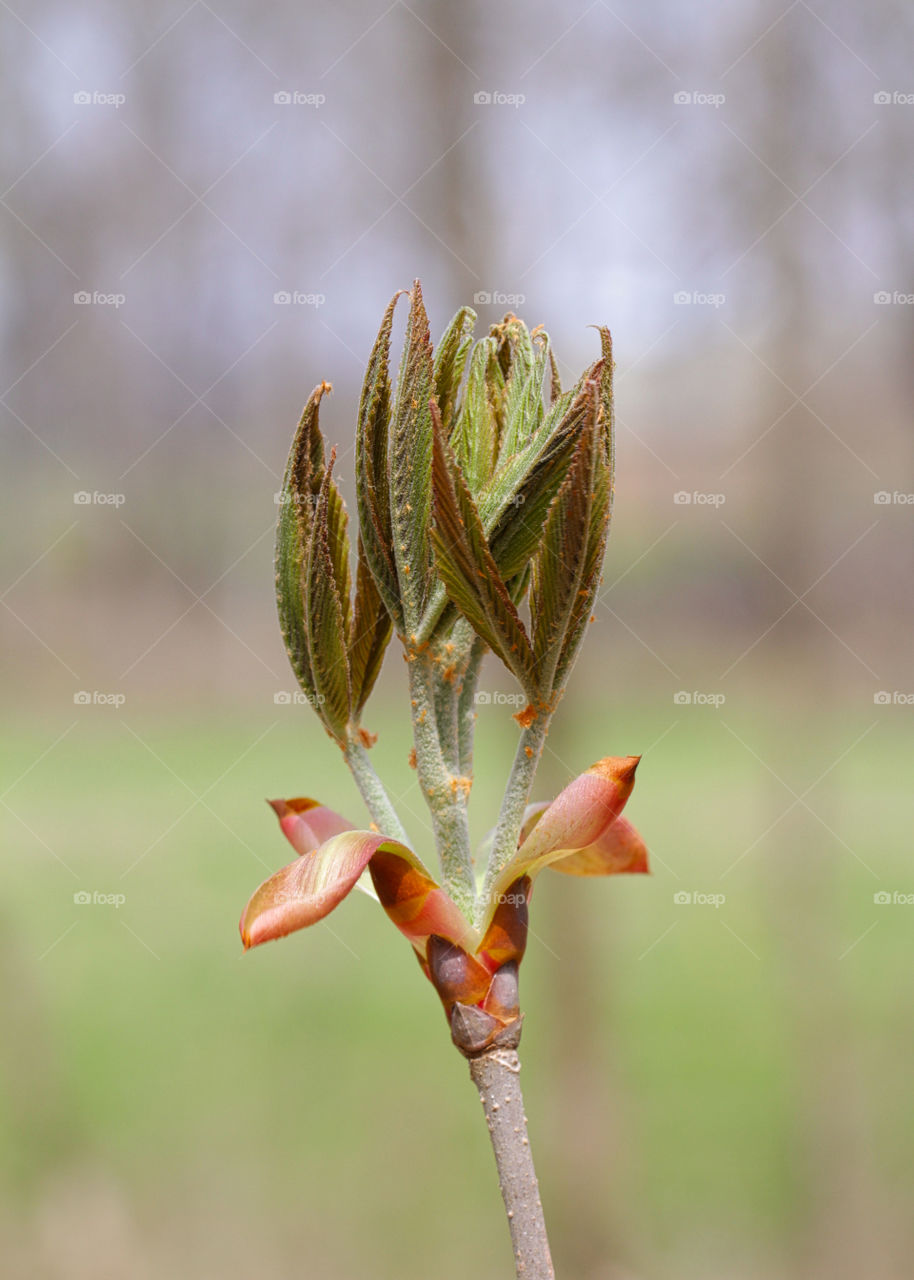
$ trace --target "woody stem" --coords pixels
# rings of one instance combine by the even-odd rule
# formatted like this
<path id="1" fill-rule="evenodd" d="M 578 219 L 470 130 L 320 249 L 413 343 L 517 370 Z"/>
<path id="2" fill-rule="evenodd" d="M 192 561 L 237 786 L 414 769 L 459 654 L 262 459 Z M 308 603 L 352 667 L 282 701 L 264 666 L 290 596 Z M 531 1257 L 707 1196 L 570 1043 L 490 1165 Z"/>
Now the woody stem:
<path id="1" fill-rule="evenodd" d="M 527 1133 L 527 1125 L 519 1078 L 520 1064 L 516 1049 L 491 1049 L 469 1060 L 471 1076 L 478 1089 L 491 1139 L 511 1237 L 518 1280 L 554 1280 L 554 1273 L 537 1180 Z"/>

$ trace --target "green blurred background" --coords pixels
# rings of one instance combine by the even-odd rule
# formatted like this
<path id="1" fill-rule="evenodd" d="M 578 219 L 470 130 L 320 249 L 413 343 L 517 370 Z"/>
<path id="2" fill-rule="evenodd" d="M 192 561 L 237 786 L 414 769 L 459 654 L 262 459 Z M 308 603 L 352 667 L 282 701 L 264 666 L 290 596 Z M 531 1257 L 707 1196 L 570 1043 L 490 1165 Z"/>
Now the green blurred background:
<path id="1" fill-rule="evenodd" d="M 617 497 L 604 583 L 589 641 L 551 735 L 535 794 L 546 799 L 601 754 L 644 753 L 630 812 L 652 848 L 653 877 L 584 884 L 545 874 L 538 885 L 523 976 L 525 1095 L 559 1276 L 586 1280 L 906 1278 L 914 1259 L 910 999 L 914 874 L 911 866 L 912 566 L 912 12 L 894 3 L 655 5 L 378 5 L 104 4 L 41 3 L 5 13 L 2 307 L 4 505 L 0 565 L 3 666 L 0 1113 L 0 1237 L 4 1274 L 38 1280 L 128 1277 L 506 1277 L 511 1253 L 478 1100 L 409 950 L 369 900 L 355 896 L 323 926 L 242 958 L 235 922 L 253 887 L 288 856 L 263 797 L 309 793 L 358 820 L 361 805 L 335 749 L 293 693 L 272 605 L 273 498 L 301 402 L 322 377 L 336 387 L 321 415 L 352 507 L 352 439 L 361 369 L 388 296 L 421 275 L 434 331 L 475 297 L 481 331 L 510 308 L 549 329 L 569 381 L 596 355 L 593 321 L 612 325 L 618 360 Z M 366 722 L 381 735 L 374 754 L 420 851 L 429 828 L 409 765 L 403 665 L 392 648 Z M 472 819 L 478 840 L 493 823 L 515 740 L 510 680 L 493 662 L 483 674 Z"/>

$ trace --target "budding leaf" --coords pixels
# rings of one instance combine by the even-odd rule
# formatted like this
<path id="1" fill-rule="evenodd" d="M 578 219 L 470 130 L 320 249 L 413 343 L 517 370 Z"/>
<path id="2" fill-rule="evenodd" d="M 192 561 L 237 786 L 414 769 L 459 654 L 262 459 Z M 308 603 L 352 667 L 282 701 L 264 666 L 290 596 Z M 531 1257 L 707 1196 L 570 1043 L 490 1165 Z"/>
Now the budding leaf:
<path id="1" fill-rule="evenodd" d="M 497 358 L 497 343 L 492 337 L 479 341 L 473 350 L 462 407 L 451 438 L 452 447 L 472 494 L 477 495 L 493 476 L 498 452 L 499 434 L 497 407 L 504 390 L 503 376 Z"/>
<path id="2" fill-rule="evenodd" d="M 463 307 L 455 316 L 442 336 L 435 353 L 434 362 L 435 396 L 446 432 L 450 433 L 456 411 L 460 386 L 469 353 L 472 346 L 472 335 L 476 320 L 476 313 L 469 307 Z"/>
<path id="3" fill-rule="evenodd" d="M 614 365 L 610 330 L 605 326 L 597 326 L 601 339 L 602 357 L 599 367 L 600 407 L 600 417 L 606 451 L 611 473 L 614 463 L 614 443 L 615 425 L 613 383 Z"/>
<path id="4" fill-rule="evenodd" d="M 341 745 L 345 742 L 351 704 L 349 659 L 347 649 L 347 635 L 350 625 L 348 546 L 345 509 L 331 474 L 335 452 L 325 470 L 315 507 L 308 548 L 307 585 L 305 596 L 305 616 L 310 664 L 316 698 L 315 706 L 327 729 Z"/>
<path id="5" fill-rule="evenodd" d="M 434 428 L 433 490 L 435 522 L 432 531 L 437 567 L 449 597 L 479 635 L 514 674 L 532 702 L 537 701 L 539 692 L 532 648 L 525 629 L 489 548 L 479 513 L 446 439 L 436 406 L 431 405 Z"/>
<path id="6" fill-rule="evenodd" d="M 432 555 L 427 533 L 431 508 L 432 426 L 429 405 L 434 389 L 431 340 L 420 286 L 417 280 L 411 292 L 411 304 L 400 368 L 389 443 L 390 510 L 394 552 L 405 633 L 415 632 L 432 583 Z"/>
<path id="7" fill-rule="evenodd" d="M 320 488 L 324 467 L 323 444 L 318 422 L 320 400 L 330 389 L 329 383 L 321 383 L 311 394 L 304 409 L 292 444 L 281 491 L 275 562 L 277 600 L 280 626 L 291 665 L 302 690 L 313 700 L 315 691 L 308 646 L 304 602 L 308 547 L 314 506 Z"/>
<path id="8" fill-rule="evenodd" d="M 538 334 L 539 350 L 534 346 L 533 339 L 521 321 L 511 326 L 516 334 L 513 359 L 506 380 L 504 400 L 504 426 L 499 461 L 501 465 L 520 451 L 536 433 L 543 416 L 542 394 L 544 374 L 548 357 L 548 339 L 545 334 Z"/>
<path id="9" fill-rule="evenodd" d="M 404 628 L 393 543 L 388 472 L 388 436 L 390 427 L 391 391 L 389 372 L 389 349 L 394 310 L 401 294 L 397 293 L 388 305 L 368 363 L 360 402 L 356 446 L 357 495 L 360 529 L 366 560 L 387 610 L 401 634 Z"/>
<path id="10" fill-rule="evenodd" d="M 561 380 L 554 352 L 550 345 L 549 352 L 550 382 L 550 387 L 551 403 L 553 404 L 562 394 Z"/>
<path id="11" fill-rule="evenodd" d="M 376 584 L 366 560 L 361 534 L 358 541 L 358 556 L 355 598 L 348 647 L 352 702 L 352 719 L 358 719 L 377 678 L 392 631 L 391 620 L 378 592 Z"/>
<path id="12" fill-rule="evenodd" d="M 569 667 L 569 646 L 574 646 L 582 616 L 586 621 L 600 571 L 608 512 L 605 499 L 607 466 L 599 420 L 599 385 L 590 383 L 588 397 L 588 411 L 564 482 L 550 507 L 533 570 L 530 604 L 533 623 L 533 648 L 543 685 L 554 693 L 558 669 Z"/>
<path id="13" fill-rule="evenodd" d="M 497 483 L 487 495 L 492 506 L 496 500 L 501 502 L 490 537 L 493 554 L 503 575 L 509 578 L 522 571 L 534 555 L 539 545 L 547 512 L 566 475 L 576 445 L 590 410 L 591 393 L 582 389 L 567 393 L 553 406 L 540 431 L 523 452 L 500 472 Z"/>

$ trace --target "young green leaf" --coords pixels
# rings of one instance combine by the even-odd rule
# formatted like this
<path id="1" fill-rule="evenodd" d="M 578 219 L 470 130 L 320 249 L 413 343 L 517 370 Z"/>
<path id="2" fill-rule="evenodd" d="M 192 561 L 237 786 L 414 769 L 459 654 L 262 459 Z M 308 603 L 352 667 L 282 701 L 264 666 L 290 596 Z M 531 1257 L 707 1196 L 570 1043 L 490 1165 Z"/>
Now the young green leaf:
<path id="1" fill-rule="evenodd" d="M 598 472 L 607 468 L 598 418 L 599 407 L 597 383 L 589 386 L 589 407 L 567 475 L 549 510 L 539 550 L 533 565 L 532 586 L 530 599 L 534 652 L 543 685 L 551 694 L 556 691 L 555 676 L 564 654 L 569 633 L 575 626 L 585 602 L 588 609 L 593 585 L 586 575 L 592 568 L 593 555 L 587 555 L 592 545 L 601 547 L 600 534 L 606 524 L 601 503 L 593 530 L 593 508 L 600 477 Z"/>
<path id="2" fill-rule="evenodd" d="M 534 336 L 528 334 L 525 326 L 518 322 L 518 328 L 523 330 L 524 342 L 518 345 L 518 355 L 512 363 L 506 386 L 504 401 L 504 429 L 499 460 L 501 464 L 522 450 L 536 434 L 543 420 L 543 403 L 542 399 L 544 375 L 548 360 L 549 337 L 541 331 Z"/>
<path id="3" fill-rule="evenodd" d="M 547 512 L 565 477 L 588 414 L 591 394 L 583 389 L 568 394 L 568 402 L 562 414 L 551 411 L 540 433 L 513 465 L 509 464 L 500 474 L 497 482 L 503 487 L 500 493 L 494 484 L 486 496 L 494 506 L 493 499 L 501 501 L 502 505 L 490 534 L 490 541 L 496 562 L 506 580 L 521 571 L 535 554 L 541 539 Z"/>
<path id="4" fill-rule="evenodd" d="M 404 625 L 394 554 L 388 471 L 388 440 L 390 428 L 391 388 L 389 373 L 389 346 L 394 312 L 402 291 L 394 295 L 386 310 L 368 363 L 361 396 L 356 443 L 357 500 L 360 529 L 366 560 L 385 606 L 398 630 L 403 633 Z"/>
<path id="5" fill-rule="evenodd" d="M 597 326 L 601 341 L 602 354 L 599 379 L 600 393 L 600 417 L 604 441 L 611 472 L 614 464 L 613 456 L 615 424 L 613 386 L 614 363 L 612 349 L 612 340 L 610 330 L 605 326 Z"/>
<path id="6" fill-rule="evenodd" d="M 330 734 L 343 746 L 351 707 L 349 659 L 347 649 L 347 636 L 350 605 L 349 594 L 348 544 L 345 510 L 331 475 L 335 450 L 325 471 L 317 500 L 308 544 L 307 583 L 305 610 L 309 658 L 315 693 L 314 705 Z"/>
<path id="7" fill-rule="evenodd" d="M 432 348 L 420 284 L 416 281 L 411 292 L 411 304 L 400 369 L 389 442 L 390 518 L 403 624 L 405 634 L 412 634 L 418 625 L 433 579 L 431 549 L 427 535 L 431 509 L 432 424 L 429 405 L 434 393 Z"/>
<path id="8" fill-rule="evenodd" d="M 310 394 L 294 437 L 281 489 L 275 560 L 277 602 L 280 625 L 290 662 L 302 690 L 313 700 L 315 692 L 308 647 L 305 619 L 305 579 L 307 568 L 307 552 L 314 506 L 320 488 L 324 466 L 323 442 L 319 426 L 319 406 L 323 395 L 330 391 L 330 384 L 323 382 Z"/>
<path id="9" fill-rule="evenodd" d="M 358 540 L 358 554 L 355 598 L 348 647 L 352 701 L 352 719 L 357 720 L 374 685 L 392 632 L 391 620 L 379 594 L 365 557 L 361 534 Z"/>
<path id="10" fill-rule="evenodd" d="M 433 493 L 435 521 L 432 536 L 438 570 L 449 597 L 479 635 L 515 675 L 532 703 L 538 700 L 539 690 L 532 648 L 527 634 L 489 548 L 478 511 L 446 439 L 436 406 L 431 404 L 431 413 L 434 429 Z"/>
<path id="11" fill-rule="evenodd" d="M 550 344 L 549 351 L 550 383 L 550 388 L 551 404 L 554 404 L 558 398 L 562 395 L 562 388 L 560 374 L 554 353 Z"/>
<path id="12" fill-rule="evenodd" d="M 494 472 L 498 450 L 499 430 L 496 406 L 504 390 L 503 378 L 497 359 L 497 343 L 492 337 L 480 340 L 473 350 L 463 402 L 451 438 L 451 445 L 471 491 L 475 496 L 490 480 Z"/>
<path id="13" fill-rule="evenodd" d="M 460 387 L 467 359 L 472 345 L 472 335 L 477 317 L 475 312 L 469 307 L 463 307 L 455 316 L 442 336 L 434 355 L 434 374 L 435 396 L 445 430 L 451 433 L 456 412 Z"/>

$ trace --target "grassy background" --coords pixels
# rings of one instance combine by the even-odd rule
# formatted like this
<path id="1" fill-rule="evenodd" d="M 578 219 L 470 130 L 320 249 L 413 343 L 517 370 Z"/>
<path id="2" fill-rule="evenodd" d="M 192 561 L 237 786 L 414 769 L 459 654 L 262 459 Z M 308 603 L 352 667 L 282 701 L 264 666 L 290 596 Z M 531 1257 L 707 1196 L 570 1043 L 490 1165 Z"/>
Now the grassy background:
<path id="1" fill-rule="evenodd" d="M 23 1276 L 290 1275 L 504 1276 L 511 1262 L 486 1136 L 463 1063 L 450 1046 L 439 1007 L 404 943 L 369 900 L 356 894 L 327 924 L 242 958 L 235 922 L 250 891 L 288 852 L 259 796 L 311 792 L 355 817 L 361 808 L 336 752 L 304 710 L 270 707 L 266 714 L 177 718 L 91 707 L 49 752 L 68 722 L 22 725 L 1 744 L 6 779 L 35 763 L 6 795 L 7 882 L 0 953 L 6 976 L 2 1161 L 4 1250 Z M 582 716 L 588 676 L 566 716 L 557 720 L 537 792 L 547 796 L 600 753 L 646 751 L 631 809 L 654 854 L 654 876 L 584 884 L 544 874 L 533 902 L 533 938 L 523 972 L 525 1090 L 557 1260 L 565 1274 L 617 1274 L 597 1267 L 611 1255 L 640 1275 L 769 1275 L 804 1246 L 830 1149 L 862 1136 L 868 1154 L 849 1191 L 849 1212 L 880 1215 L 914 1189 L 905 1151 L 914 1127 L 905 1056 L 911 906 L 874 904 L 874 891 L 914 891 L 907 855 L 908 783 L 897 763 L 907 741 L 902 716 L 814 718 L 785 742 L 782 708 L 615 707 L 611 731 Z M 512 729 L 508 710 L 482 708 L 474 801 L 478 837 L 495 809 Z M 377 759 L 396 790 L 410 787 L 406 738 L 391 706 L 379 705 L 371 721 L 382 733 Z M 866 737 L 806 798 L 832 830 L 791 799 L 760 758 L 800 793 L 876 720 Z M 79 890 L 124 894 L 122 906 L 73 903 Z M 414 788 L 402 804 L 419 847 L 424 830 Z M 679 891 L 726 895 L 720 906 L 675 903 Z"/>

